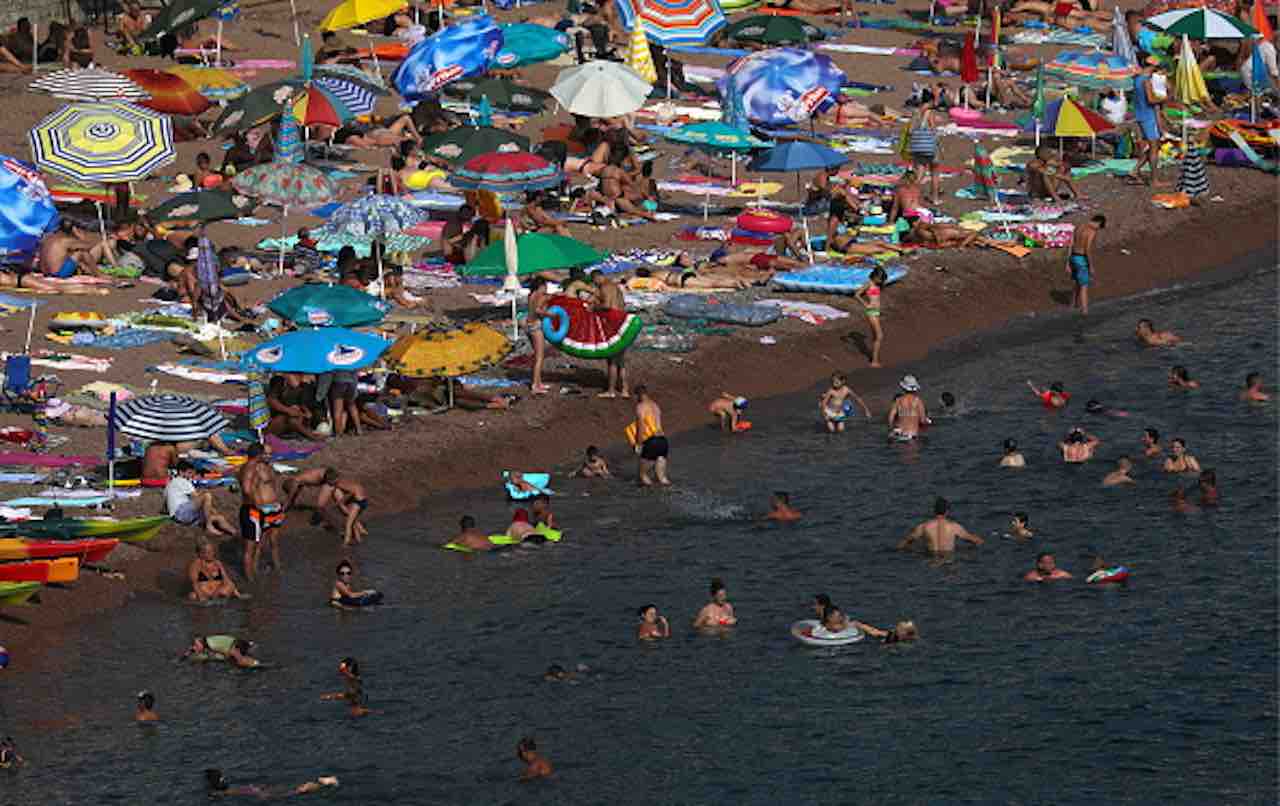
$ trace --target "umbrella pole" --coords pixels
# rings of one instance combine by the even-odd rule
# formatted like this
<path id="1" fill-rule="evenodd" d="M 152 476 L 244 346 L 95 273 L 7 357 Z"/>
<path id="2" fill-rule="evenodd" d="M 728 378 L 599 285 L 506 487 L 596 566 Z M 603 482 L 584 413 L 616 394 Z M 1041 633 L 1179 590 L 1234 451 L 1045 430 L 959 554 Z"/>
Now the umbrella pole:
<path id="1" fill-rule="evenodd" d="M 37 305 L 37 303 L 33 300 L 30 307 L 30 313 L 26 337 L 24 349 L 24 354 L 29 355 L 33 335 L 34 321 Z"/>
<path id="2" fill-rule="evenodd" d="M 107 239 L 103 209 L 101 201 L 95 201 L 95 205 L 102 242 L 105 244 Z"/>
<path id="3" fill-rule="evenodd" d="M 301 41 L 299 25 L 297 17 L 296 0 L 290 0 L 291 12 L 293 26 L 295 38 L 295 46 L 300 47 Z"/>
<path id="4" fill-rule="evenodd" d="M 989 108 L 990 106 L 993 77 L 993 68 L 989 66 L 988 69 L 988 73 L 986 85 L 985 106 Z"/>
<path id="5" fill-rule="evenodd" d="M 736 152 L 731 152 L 731 187 L 737 187 L 736 174 Z"/>
<path id="6" fill-rule="evenodd" d="M 33 23 L 31 27 L 32 29 L 32 74 L 38 72 L 38 53 L 39 49 L 38 36 L 38 24 Z"/>
<path id="7" fill-rule="evenodd" d="M 281 223 L 282 224 L 280 250 L 277 275 L 282 276 L 284 272 L 285 252 L 286 250 L 285 243 L 287 236 L 287 223 L 288 205 L 283 205 Z"/>
<path id="8" fill-rule="evenodd" d="M 217 29 L 215 45 L 215 67 L 220 67 L 220 63 L 222 47 L 223 19 L 219 18 L 217 22 Z"/>
<path id="9" fill-rule="evenodd" d="M 517 305 L 518 293 L 513 292 L 511 306 L 513 342 L 518 341 L 519 335 L 517 313 Z"/>
<path id="10" fill-rule="evenodd" d="M 386 296 L 385 291 L 384 273 L 382 248 L 377 248 L 378 281 L 379 283 L 379 298 L 385 300 Z M 379 242 L 375 242 L 375 247 L 379 246 Z"/>
<path id="11" fill-rule="evenodd" d="M 1035 123 L 1035 146 L 1037 149 L 1040 145 L 1041 138 L 1040 137 L 1040 123 L 1038 118 Z"/>
<path id="12" fill-rule="evenodd" d="M 114 481 L 115 433 L 115 420 L 117 401 L 117 393 L 113 391 L 109 397 L 108 423 L 106 451 L 109 470 L 108 493 L 113 495 Z"/>
<path id="13" fill-rule="evenodd" d="M 802 224 L 805 240 L 805 249 L 808 254 L 809 261 L 812 266 L 815 262 L 815 259 L 813 249 L 811 242 L 811 236 L 807 220 L 807 216 L 802 216 Z"/>

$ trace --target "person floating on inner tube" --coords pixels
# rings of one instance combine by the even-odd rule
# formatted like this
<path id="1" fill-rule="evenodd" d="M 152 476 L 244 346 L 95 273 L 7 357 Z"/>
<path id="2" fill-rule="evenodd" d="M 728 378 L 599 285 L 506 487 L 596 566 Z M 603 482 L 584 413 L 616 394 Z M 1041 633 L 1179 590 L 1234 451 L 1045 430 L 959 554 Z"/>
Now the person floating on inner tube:
<path id="1" fill-rule="evenodd" d="M 373 589 L 361 590 L 356 590 L 352 587 L 353 567 L 349 561 L 343 560 L 336 566 L 336 577 L 329 601 L 331 605 L 339 607 L 362 607 L 379 603 L 383 599 L 382 594 Z"/>

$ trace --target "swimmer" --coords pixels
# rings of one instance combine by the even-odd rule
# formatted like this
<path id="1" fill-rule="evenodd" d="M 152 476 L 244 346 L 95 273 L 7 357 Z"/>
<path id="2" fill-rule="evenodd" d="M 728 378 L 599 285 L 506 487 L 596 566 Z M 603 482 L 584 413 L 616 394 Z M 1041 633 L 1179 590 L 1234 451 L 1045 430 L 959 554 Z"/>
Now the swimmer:
<path id="1" fill-rule="evenodd" d="M 772 494 L 770 501 L 770 511 L 766 514 L 765 519 L 782 522 L 793 522 L 802 518 L 801 513 L 791 507 L 788 492 L 777 491 Z"/>
<path id="2" fill-rule="evenodd" d="M 1199 512 L 1200 508 L 1186 500 L 1185 491 L 1179 486 L 1170 491 L 1169 502 L 1173 511 L 1181 514 L 1185 514 Z"/>
<path id="3" fill-rule="evenodd" d="M 1198 488 L 1200 496 L 1199 503 L 1201 507 L 1215 507 L 1220 504 L 1220 500 L 1218 491 L 1215 471 L 1211 469 L 1201 471 L 1198 481 Z"/>
<path id="4" fill-rule="evenodd" d="M 512 520 L 505 533 L 509 537 L 516 538 L 522 540 L 534 531 L 534 527 L 530 522 L 528 510 L 519 507 L 513 514 Z"/>
<path id="5" fill-rule="evenodd" d="M 593 445 L 587 447 L 583 466 L 573 475 L 583 478 L 612 478 L 608 463 L 600 453 L 599 448 Z"/>
<path id="6" fill-rule="evenodd" d="M 1034 537 L 1034 532 L 1029 526 L 1029 516 L 1025 511 L 1012 512 L 1010 525 L 1011 533 L 1016 539 L 1023 540 L 1027 540 Z"/>
<path id="7" fill-rule="evenodd" d="M 477 528 L 475 517 L 466 514 L 459 521 L 460 532 L 448 542 L 476 551 L 488 551 L 493 550 L 498 547 L 490 542 L 487 536 Z"/>
<path id="8" fill-rule="evenodd" d="M 820 621 L 824 620 L 827 609 L 832 606 L 832 602 L 829 596 L 824 593 L 814 595 L 813 608 L 818 620 Z"/>
<path id="9" fill-rule="evenodd" d="M 140 723 L 147 722 L 158 722 L 160 718 L 155 709 L 155 697 L 150 691 L 142 691 L 137 696 L 135 714 L 135 721 Z"/>
<path id="10" fill-rule="evenodd" d="M 348 703 L 351 716 L 359 717 L 372 713 L 366 706 L 362 680 L 358 663 L 353 657 L 345 657 L 339 662 L 338 672 L 345 682 L 345 690 L 341 692 L 334 692 L 323 694 L 320 700 L 329 701 L 343 700 Z"/>
<path id="11" fill-rule="evenodd" d="M 867 417 L 871 416 L 870 410 L 860 396 L 847 386 L 847 377 L 842 373 L 836 372 L 831 377 L 831 386 L 820 398 L 820 406 L 828 432 L 832 433 L 844 431 L 844 422 L 847 417 L 846 410 L 846 405 L 849 398 L 857 401 L 862 407 Z"/>
<path id="12" fill-rule="evenodd" d="M 659 614 L 655 605 L 649 604 L 639 608 L 638 613 L 640 621 L 637 627 L 637 640 L 652 640 L 670 638 L 671 630 L 667 619 Z"/>
<path id="13" fill-rule="evenodd" d="M 571 680 L 575 675 L 558 664 L 551 664 L 543 675 L 544 681 L 553 682 L 559 682 Z"/>
<path id="14" fill-rule="evenodd" d="M 1160 435 L 1157 429 L 1148 427 L 1144 429 L 1141 439 L 1143 448 L 1143 455 L 1147 458 L 1159 458 L 1163 453 L 1163 449 L 1160 443 Z"/>
<path id="15" fill-rule="evenodd" d="M 1107 487 L 1125 484 L 1135 484 L 1136 480 L 1131 477 L 1130 473 L 1133 467 L 1132 460 L 1126 456 L 1122 456 L 1117 461 L 1116 469 L 1107 474 L 1102 481 L 1102 485 Z"/>
<path id="16" fill-rule="evenodd" d="M 1005 439 L 1003 446 L 1004 453 L 999 463 L 999 467 L 1020 468 L 1025 468 L 1026 464 L 1024 455 L 1020 452 L 1017 441 L 1010 439 Z"/>
<path id="17" fill-rule="evenodd" d="M 737 431 L 741 411 L 747 406 L 747 398 L 726 392 L 722 392 L 720 396 L 713 400 L 708 407 L 709 412 L 719 417 L 721 428 L 732 433 Z"/>
<path id="18" fill-rule="evenodd" d="M 825 635 L 816 628 L 813 632 L 817 638 L 828 637 L 848 630 L 851 625 L 850 620 L 836 604 L 830 602 L 821 615 L 821 630 L 825 632 Z"/>
<path id="19" fill-rule="evenodd" d="M 1077 427 L 1070 430 L 1059 445 L 1064 463 L 1083 463 L 1092 458 L 1100 440 L 1095 436 L 1086 433 L 1083 429 Z"/>
<path id="20" fill-rule="evenodd" d="M 1090 414 L 1123 418 L 1129 417 L 1130 413 L 1125 410 L 1113 408 L 1105 405 L 1095 399 L 1090 399 L 1086 404 L 1086 412 Z"/>
<path id="21" fill-rule="evenodd" d="M 1141 345 L 1150 347 L 1165 346 L 1171 346 L 1179 343 L 1183 340 L 1171 331 L 1155 331 L 1152 320 L 1143 318 L 1138 321 L 1135 331 L 1135 337 Z"/>
<path id="22" fill-rule="evenodd" d="M 1063 579 L 1071 579 L 1072 575 L 1068 572 L 1057 567 L 1054 555 L 1048 552 L 1043 552 L 1037 555 L 1035 567 L 1024 574 L 1023 579 L 1030 582 L 1042 582 Z"/>
<path id="23" fill-rule="evenodd" d="M 0 742 L 0 769 L 7 769 L 22 766 L 25 762 L 24 758 L 18 753 L 14 740 L 10 737 L 4 737 Z"/>
<path id="24" fill-rule="evenodd" d="M 1063 385 L 1058 382 L 1052 383 L 1047 390 L 1038 388 L 1028 379 L 1027 384 L 1032 391 L 1041 401 L 1045 408 L 1054 409 L 1064 408 L 1068 405 L 1071 395 L 1064 391 Z"/>
<path id="25" fill-rule="evenodd" d="M 336 578 L 332 588 L 329 600 L 330 605 L 337 607 L 358 607 L 378 603 L 381 598 L 378 591 L 371 589 L 357 590 L 352 587 L 353 565 L 348 560 L 343 560 L 337 565 L 335 570 Z"/>
<path id="26" fill-rule="evenodd" d="M 334 468 L 330 467 L 325 470 L 317 499 L 317 508 L 323 512 L 331 501 L 344 518 L 344 546 L 362 543 L 369 531 L 360 519 L 369 506 L 369 496 L 363 484 L 350 477 L 342 475 Z"/>
<path id="27" fill-rule="evenodd" d="M 694 629 L 716 629 L 730 627 L 738 624 L 733 606 L 728 602 L 726 589 L 724 584 L 719 578 L 713 578 L 710 583 L 710 595 L 711 599 L 698 613 L 693 623 Z"/>
<path id="28" fill-rule="evenodd" d="M 957 401 L 953 393 L 949 392 L 943 392 L 940 396 L 940 401 L 943 408 L 949 409 L 954 408 Z"/>
<path id="29" fill-rule="evenodd" d="M 937 497 L 934 504 L 934 517 L 919 524 L 904 537 L 897 546 L 898 550 L 907 550 L 917 541 L 923 539 L 926 552 L 935 555 L 949 555 L 955 551 L 956 540 L 960 540 L 981 546 L 985 541 L 958 523 L 948 518 L 949 503 L 945 498 Z"/>
<path id="30" fill-rule="evenodd" d="M 904 375 L 899 384 L 902 394 L 895 399 L 888 412 L 887 420 L 890 430 L 889 435 L 891 439 L 910 440 L 918 436 L 921 430 L 931 424 L 923 401 L 918 394 L 921 387 L 914 375 Z"/>
<path id="31" fill-rule="evenodd" d="M 240 668 L 254 668 L 261 665 L 261 661 L 250 656 L 252 649 L 252 643 L 242 639 L 237 639 L 232 645 L 226 656 L 227 660 L 234 665 Z"/>
<path id="32" fill-rule="evenodd" d="M 849 620 L 850 625 L 871 636 L 880 639 L 883 644 L 890 644 L 915 640 L 919 639 L 919 632 L 913 620 L 898 621 L 892 628 L 887 630 L 856 620 Z"/>
<path id="33" fill-rule="evenodd" d="M 532 500 L 530 511 L 530 519 L 534 526 L 544 525 L 549 528 L 555 528 L 555 520 L 554 515 L 551 509 L 550 497 L 545 494 L 540 494 Z"/>
<path id="34" fill-rule="evenodd" d="M 526 765 L 520 776 L 519 781 L 528 781 L 552 776 L 553 768 L 549 761 L 537 752 L 537 746 L 535 740 L 530 737 L 524 737 L 518 741 L 516 754 L 518 759 Z"/>
<path id="35" fill-rule="evenodd" d="M 309 781 L 292 788 L 273 793 L 269 788 L 257 785 L 246 785 L 232 787 L 221 770 L 211 768 L 204 771 L 205 779 L 209 797 L 222 797 L 247 796 L 261 799 L 314 793 L 326 787 L 339 785 L 338 779 L 333 776 L 322 776 L 313 781 Z"/>
<path id="36" fill-rule="evenodd" d="M 1244 388 L 1240 393 L 1240 399 L 1249 402 L 1262 402 L 1270 400 L 1270 394 L 1263 392 L 1263 382 L 1262 375 L 1257 372 L 1251 372 L 1246 376 Z"/>
<path id="37" fill-rule="evenodd" d="M 1196 457 L 1187 453 L 1185 440 L 1181 438 L 1175 438 L 1171 441 L 1170 450 L 1170 456 L 1166 458 L 1163 468 L 1166 473 L 1199 473 L 1201 468 Z"/>
<path id="38" fill-rule="evenodd" d="M 1178 365 L 1171 368 L 1168 378 L 1168 383 L 1171 388 L 1186 389 L 1200 389 L 1200 382 L 1189 377 L 1189 373 L 1185 366 Z"/>

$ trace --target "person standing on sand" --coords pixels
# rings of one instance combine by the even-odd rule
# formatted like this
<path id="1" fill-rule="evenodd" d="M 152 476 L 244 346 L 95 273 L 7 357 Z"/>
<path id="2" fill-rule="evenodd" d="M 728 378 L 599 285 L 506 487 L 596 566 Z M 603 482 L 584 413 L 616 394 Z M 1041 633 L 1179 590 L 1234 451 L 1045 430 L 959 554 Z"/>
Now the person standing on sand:
<path id="1" fill-rule="evenodd" d="M 271 549 L 273 567 L 278 573 L 282 568 L 279 556 L 279 530 L 285 519 L 284 505 L 279 500 L 276 474 L 263 445 L 255 442 L 248 450 L 248 459 L 238 472 L 237 479 L 242 492 L 242 505 L 240 511 L 241 536 L 245 543 L 244 570 L 246 576 L 250 581 L 256 579 L 260 550 L 264 538 L 268 541 Z"/>
<path id="2" fill-rule="evenodd" d="M 598 310 L 614 310 L 625 313 L 625 298 L 621 287 L 602 272 L 598 271 L 593 273 L 592 280 L 596 290 L 595 304 Z M 602 398 L 631 397 L 626 374 L 625 352 L 607 359 L 607 373 L 608 383 L 606 391 L 597 396 Z"/>
<path id="3" fill-rule="evenodd" d="M 901 540 L 897 546 L 898 550 L 908 550 L 917 540 L 923 540 L 927 553 L 938 555 L 948 555 L 954 553 L 957 539 L 982 546 L 984 540 L 958 523 L 948 518 L 949 503 L 945 498 L 937 497 L 934 506 L 934 517 L 919 524 Z"/>
<path id="4" fill-rule="evenodd" d="M 543 369 L 546 347 L 546 339 L 542 327 L 548 304 L 548 296 L 545 279 L 538 277 L 532 281 L 528 303 L 528 311 L 525 322 L 526 330 L 534 352 L 530 390 L 532 395 L 543 395 L 549 392 L 551 388 L 543 383 Z"/>
<path id="5" fill-rule="evenodd" d="M 876 267 L 872 271 L 867 285 L 857 290 L 855 297 L 864 306 L 864 314 L 872 333 L 871 353 L 869 367 L 878 368 L 882 366 L 880 362 L 880 353 L 883 340 L 883 333 L 881 321 L 881 303 L 882 289 L 887 281 L 887 274 L 882 267 Z"/>
<path id="6" fill-rule="evenodd" d="M 651 487 L 655 480 L 650 477 L 651 469 L 659 485 L 667 486 L 671 483 L 667 475 L 669 444 L 663 429 L 661 407 L 650 397 L 646 386 L 640 384 L 636 389 L 635 421 L 626 429 L 626 434 L 639 458 L 638 484 Z"/>
<path id="7" fill-rule="evenodd" d="M 1136 185 L 1142 183 L 1141 170 L 1144 163 L 1150 166 L 1150 178 L 1147 185 L 1158 185 L 1157 174 L 1161 136 L 1159 109 L 1163 99 L 1158 95 L 1152 85 L 1152 76 L 1159 62 L 1155 56 L 1148 55 L 1143 61 L 1140 73 L 1134 77 L 1133 96 L 1133 112 L 1138 131 L 1139 142 L 1135 164 L 1132 172 L 1124 177 L 1126 183 Z"/>
<path id="8" fill-rule="evenodd" d="M 1088 290 L 1091 285 L 1096 264 L 1094 254 L 1094 247 L 1097 235 L 1106 225 L 1106 216 L 1099 214 L 1094 216 L 1086 223 L 1075 228 L 1069 253 L 1066 269 L 1074 284 L 1072 306 L 1080 308 L 1082 315 L 1088 315 Z"/>

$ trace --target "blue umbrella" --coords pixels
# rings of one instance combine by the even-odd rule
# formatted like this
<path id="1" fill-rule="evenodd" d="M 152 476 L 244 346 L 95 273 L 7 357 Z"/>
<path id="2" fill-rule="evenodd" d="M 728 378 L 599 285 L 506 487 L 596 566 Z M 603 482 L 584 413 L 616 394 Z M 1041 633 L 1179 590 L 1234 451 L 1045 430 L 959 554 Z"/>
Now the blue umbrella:
<path id="1" fill-rule="evenodd" d="M 512 69 L 553 59 L 567 51 L 571 44 L 567 35 L 555 29 L 531 23 L 516 23 L 500 25 L 503 39 L 502 45 L 494 61 L 497 67 L 504 69 Z"/>
<path id="2" fill-rule="evenodd" d="M 354 236 L 376 239 L 386 235 L 400 233 L 423 221 L 428 217 L 427 213 L 396 196 L 371 193 L 343 205 L 330 215 L 327 225 L 335 234 L 344 233 Z"/>
<path id="3" fill-rule="evenodd" d="M 1264 92 L 1271 86 L 1271 79 L 1259 47 L 1260 39 L 1254 43 L 1251 55 L 1250 66 L 1252 86 L 1252 93 L 1256 95 Z"/>
<path id="4" fill-rule="evenodd" d="M 375 324 L 383 320 L 388 306 L 368 294 L 347 286 L 335 286 L 323 284 L 309 284 L 289 289 L 268 303 L 268 308 L 275 313 L 299 325 L 318 327 L 350 327 Z"/>
<path id="5" fill-rule="evenodd" d="M 208 237 L 202 232 L 198 241 L 196 271 L 196 275 L 200 290 L 200 304 L 209 322 L 219 322 L 225 313 L 225 294 L 220 281 L 220 262 Z"/>
<path id="6" fill-rule="evenodd" d="M 738 89 L 736 77 L 727 74 L 722 90 L 722 121 L 727 125 L 736 129 L 746 131 L 750 126 L 743 103 L 742 96 Z"/>
<path id="7" fill-rule="evenodd" d="M 60 217 L 41 176 L 34 166 L 11 157 L 0 155 L 0 263 L 29 263 L 38 248 L 42 236 L 57 226 Z"/>
<path id="8" fill-rule="evenodd" d="M 727 75 L 718 82 L 721 97 L 729 97 L 727 90 L 732 85 L 741 96 L 741 102 L 748 119 L 766 125 L 789 125 L 810 119 L 814 115 L 829 109 L 835 105 L 846 76 L 828 57 L 804 50 L 787 48 L 773 48 L 746 55 L 727 66 Z"/>
<path id="9" fill-rule="evenodd" d="M 327 327 L 290 332 L 263 343 L 245 353 L 241 361 L 242 367 L 270 372 L 293 372 L 310 374 L 359 369 L 373 364 L 391 344 L 379 337 L 336 327 Z"/>
<path id="10" fill-rule="evenodd" d="M 757 156 L 750 164 L 749 169 L 764 172 L 796 172 L 822 169 L 839 166 L 847 162 L 849 158 L 844 154 L 826 146 L 803 140 L 795 140 L 782 143 Z"/>
<path id="11" fill-rule="evenodd" d="M 392 76 L 392 83 L 407 102 L 414 103 L 437 91 L 450 82 L 464 77 L 482 73 L 490 67 L 503 44 L 503 32 L 490 17 L 482 14 L 467 19 L 444 29 L 418 43 L 409 53 Z"/>

